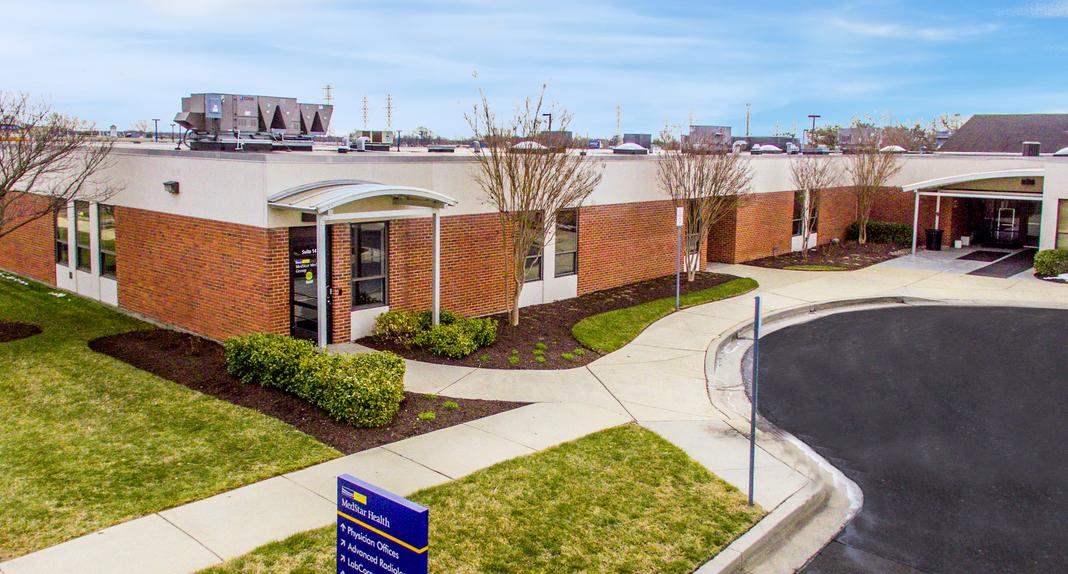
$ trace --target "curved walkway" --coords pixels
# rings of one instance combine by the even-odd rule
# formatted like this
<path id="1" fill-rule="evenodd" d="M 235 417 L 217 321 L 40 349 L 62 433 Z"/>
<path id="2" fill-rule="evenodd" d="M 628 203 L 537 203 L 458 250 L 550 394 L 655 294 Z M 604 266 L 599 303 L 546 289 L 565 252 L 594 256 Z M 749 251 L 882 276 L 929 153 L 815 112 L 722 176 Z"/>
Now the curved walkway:
<path id="1" fill-rule="evenodd" d="M 1068 306 L 1068 287 L 1026 279 L 992 279 L 902 266 L 898 260 L 893 266 L 885 264 L 854 272 L 826 274 L 713 264 L 710 270 L 758 279 L 760 289 L 739 297 L 686 309 L 654 323 L 627 346 L 582 368 L 557 371 L 514 371 L 465 368 L 410 362 L 405 384 L 410 390 L 458 397 L 528 401 L 536 404 L 345 457 L 122 524 L 1 564 L 0 573 L 13 574 L 62 571 L 186 573 L 242 554 L 266 542 L 330 523 L 333 519 L 334 476 L 348 471 L 402 495 L 473 472 L 501 461 L 633 420 L 669 439 L 722 478 L 745 491 L 748 459 L 747 420 L 709 398 L 706 376 L 706 350 L 722 336 L 751 321 L 753 295 L 761 295 L 766 312 L 809 306 L 816 302 L 886 295 L 905 295 L 937 299 Z M 813 473 L 799 461 L 764 443 L 756 461 L 761 478 L 754 496 L 771 514 L 705 567 L 710 572 L 737 564 L 737 549 L 766 534 L 783 514 L 813 497 Z M 356 350 L 355 346 L 340 345 L 338 351 Z"/>

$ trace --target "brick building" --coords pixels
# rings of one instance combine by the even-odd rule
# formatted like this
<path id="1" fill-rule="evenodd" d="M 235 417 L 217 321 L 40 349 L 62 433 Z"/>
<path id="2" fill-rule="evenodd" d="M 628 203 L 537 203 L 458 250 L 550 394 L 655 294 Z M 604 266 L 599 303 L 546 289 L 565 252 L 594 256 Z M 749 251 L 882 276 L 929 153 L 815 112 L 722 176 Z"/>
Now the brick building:
<path id="1" fill-rule="evenodd" d="M 376 315 L 390 308 L 427 309 L 435 305 L 471 316 L 505 311 L 509 302 L 505 249 L 496 211 L 484 203 L 474 178 L 477 163 L 471 156 L 417 153 L 241 153 L 173 150 L 145 145 L 116 148 L 106 178 L 121 191 L 103 203 L 75 201 L 54 217 L 37 220 L 0 240 L 0 267 L 217 340 L 255 330 L 345 342 L 368 333 Z M 583 205 L 554 215 L 556 233 L 530 256 L 531 270 L 519 302 L 523 306 L 552 301 L 672 273 L 675 265 L 675 207 L 656 184 L 656 156 L 594 156 L 602 165 L 603 181 Z M 1016 212 L 1018 236 L 1050 246 L 1057 244 L 1064 206 L 1068 162 L 1054 157 L 908 156 L 893 188 L 876 206 L 872 217 L 944 228 L 946 244 L 989 223 L 984 217 L 1004 212 L 998 201 L 1047 207 Z M 701 240 L 700 261 L 741 262 L 801 248 L 797 223 L 807 211 L 790 185 L 789 157 L 751 157 L 754 178 L 750 198 Z M 839 240 L 856 217 L 856 198 L 848 187 L 824 191 L 819 203 L 815 244 Z"/>

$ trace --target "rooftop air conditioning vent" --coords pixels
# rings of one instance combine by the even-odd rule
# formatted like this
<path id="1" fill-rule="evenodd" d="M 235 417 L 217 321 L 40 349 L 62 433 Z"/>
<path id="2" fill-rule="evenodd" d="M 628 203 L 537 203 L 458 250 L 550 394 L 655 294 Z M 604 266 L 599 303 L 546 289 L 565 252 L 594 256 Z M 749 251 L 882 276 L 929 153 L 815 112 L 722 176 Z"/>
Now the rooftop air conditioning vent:
<path id="1" fill-rule="evenodd" d="M 1041 146 L 1040 142 L 1023 142 L 1022 147 L 1022 155 L 1028 157 L 1038 157 L 1040 154 L 1040 150 Z"/>

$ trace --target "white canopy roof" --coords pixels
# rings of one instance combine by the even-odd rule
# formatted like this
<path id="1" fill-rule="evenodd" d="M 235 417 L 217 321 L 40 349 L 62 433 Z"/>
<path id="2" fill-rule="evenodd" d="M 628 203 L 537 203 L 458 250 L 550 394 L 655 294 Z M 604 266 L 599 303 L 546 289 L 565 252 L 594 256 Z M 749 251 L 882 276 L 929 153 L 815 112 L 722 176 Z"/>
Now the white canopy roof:
<path id="1" fill-rule="evenodd" d="M 1025 168 L 1023 169 L 1013 169 L 956 175 L 928 180 L 902 186 L 903 191 L 910 192 L 968 182 L 1003 178 L 1028 177 L 1043 177 L 1045 173 L 1045 168 Z"/>
<path id="2" fill-rule="evenodd" d="M 386 196 L 422 200 L 430 203 L 437 207 L 453 206 L 457 204 L 456 200 L 446 195 L 433 191 L 414 187 L 391 185 L 358 180 L 325 180 L 293 187 L 274 194 L 268 197 L 268 204 L 273 207 L 316 213 L 323 213 L 345 204 L 364 199 Z"/>
<path id="3" fill-rule="evenodd" d="M 547 147 L 537 142 L 533 141 L 523 141 L 513 145 L 514 149 L 522 149 L 543 150 L 547 149 Z"/>

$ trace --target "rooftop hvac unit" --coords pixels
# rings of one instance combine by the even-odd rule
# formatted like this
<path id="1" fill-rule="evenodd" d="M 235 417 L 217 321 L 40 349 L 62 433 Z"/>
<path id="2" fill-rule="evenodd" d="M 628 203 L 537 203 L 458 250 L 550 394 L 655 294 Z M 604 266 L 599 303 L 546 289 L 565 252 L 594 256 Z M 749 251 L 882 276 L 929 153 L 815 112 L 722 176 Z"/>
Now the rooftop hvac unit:
<path id="1" fill-rule="evenodd" d="M 1040 142 L 1023 142 L 1022 147 L 1022 155 L 1028 157 L 1038 157 L 1040 154 L 1040 149 L 1041 145 Z"/>

